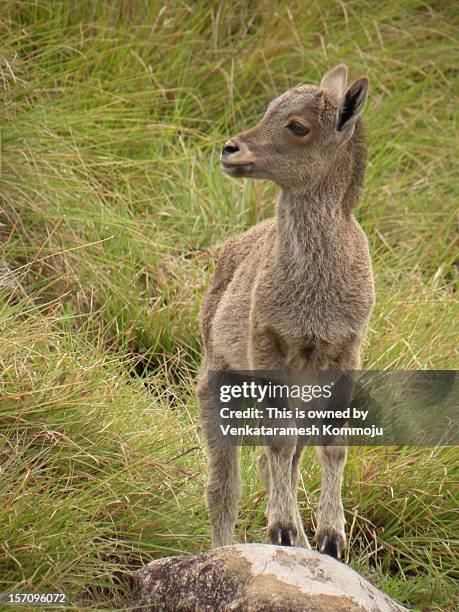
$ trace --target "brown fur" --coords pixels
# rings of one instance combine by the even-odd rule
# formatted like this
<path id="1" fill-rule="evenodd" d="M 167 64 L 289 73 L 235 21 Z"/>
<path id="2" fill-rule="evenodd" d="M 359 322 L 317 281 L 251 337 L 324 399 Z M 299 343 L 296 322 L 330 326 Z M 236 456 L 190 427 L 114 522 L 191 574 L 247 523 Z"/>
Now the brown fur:
<path id="1" fill-rule="evenodd" d="M 198 387 L 201 412 L 205 432 L 209 412 L 219 408 L 210 404 L 207 386 L 207 371 L 220 369 L 251 370 L 359 369 L 360 347 L 375 298 L 370 259 L 366 237 L 351 212 L 361 194 L 366 156 L 360 115 L 366 99 L 368 80 L 364 77 L 345 89 L 347 69 L 342 65 L 327 73 L 319 87 L 306 85 L 289 90 L 270 104 L 260 124 L 226 144 L 222 157 L 222 167 L 229 175 L 271 179 L 282 187 L 276 216 L 229 240 L 224 247 L 202 308 L 201 327 L 204 344 L 204 355 Z M 273 542 L 309 546 L 296 503 L 298 465 L 302 448 L 298 447 L 265 447 L 260 460 L 260 470 L 269 492 L 268 531 Z M 210 446 L 207 497 L 215 546 L 232 543 L 240 485 L 238 449 Z M 318 512 L 317 540 L 320 549 L 339 557 L 345 545 L 344 516 L 341 498 L 341 484 L 346 455 L 344 446 L 318 447 L 318 456 L 322 466 L 323 482 Z M 309 131 L 305 136 L 291 133 L 291 121 L 308 127 Z"/>

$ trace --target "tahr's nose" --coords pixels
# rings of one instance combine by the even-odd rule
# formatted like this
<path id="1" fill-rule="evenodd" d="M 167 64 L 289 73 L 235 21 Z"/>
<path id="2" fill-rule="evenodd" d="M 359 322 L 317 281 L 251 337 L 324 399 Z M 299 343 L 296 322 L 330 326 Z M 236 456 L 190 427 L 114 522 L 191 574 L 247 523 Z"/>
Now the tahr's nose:
<path id="1" fill-rule="evenodd" d="M 238 152 L 240 149 L 238 145 L 235 141 L 231 140 L 228 140 L 224 145 L 222 151 L 222 157 Z"/>

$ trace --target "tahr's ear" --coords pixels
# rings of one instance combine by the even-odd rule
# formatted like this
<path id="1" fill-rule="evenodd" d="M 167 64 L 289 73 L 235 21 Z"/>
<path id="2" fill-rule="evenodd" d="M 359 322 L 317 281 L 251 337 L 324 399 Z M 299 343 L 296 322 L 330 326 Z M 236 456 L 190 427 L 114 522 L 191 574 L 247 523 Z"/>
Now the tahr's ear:
<path id="1" fill-rule="evenodd" d="M 344 93 L 340 101 L 335 120 L 335 131 L 340 137 L 349 138 L 353 134 L 356 121 L 363 111 L 368 94 L 369 88 L 369 80 L 366 76 L 358 79 L 349 86 Z"/>
<path id="2" fill-rule="evenodd" d="M 339 64 L 334 68 L 327 72 L 322 79 L 320 86 L 325 89 L 330 91 L 337 95 L 340 99 L 344 92 L 346 87 L 348 70 L 346 64 Z"/>

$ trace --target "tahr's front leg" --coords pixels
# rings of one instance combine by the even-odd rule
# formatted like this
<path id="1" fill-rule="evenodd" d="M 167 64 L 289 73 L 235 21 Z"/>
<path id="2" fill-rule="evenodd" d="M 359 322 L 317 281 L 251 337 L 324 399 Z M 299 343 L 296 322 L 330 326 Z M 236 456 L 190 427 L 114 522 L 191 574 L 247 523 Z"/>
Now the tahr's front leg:
<path id="1" fill-rule="evenodd" d="M 197 389 L 203 427 L 203 432 L 206 437 L 208 454 L 208 480 L 206 490 L 206 500 L 210 518 L 212 534 L 212 546 L 216 547 L 229 545 L 233 543 L 234 531 L 238 513 L 238 504 L 241 493 L 240 448 L 236 446 L 218 444 L 212 439 L 210 423 L 218 412 L 218 402 L 212 399 L 208 389 L 207 373 L 203 373 Z"/>

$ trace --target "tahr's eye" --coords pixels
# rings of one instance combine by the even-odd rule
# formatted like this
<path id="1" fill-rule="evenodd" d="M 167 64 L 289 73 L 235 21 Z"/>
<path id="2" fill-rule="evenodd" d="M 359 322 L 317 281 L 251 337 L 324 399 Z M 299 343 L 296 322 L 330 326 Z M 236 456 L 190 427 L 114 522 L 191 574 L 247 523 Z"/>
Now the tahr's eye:
<path id="1" fill-rule="evenodd" d="M 309 132 L 310 131 L 308 127 L 307 128 L 304 124 L 294 121 L 293 121 L 287 125 L 287 129 L 293 134 L 298 137 L 302 137 L 306 136 Z"/>

